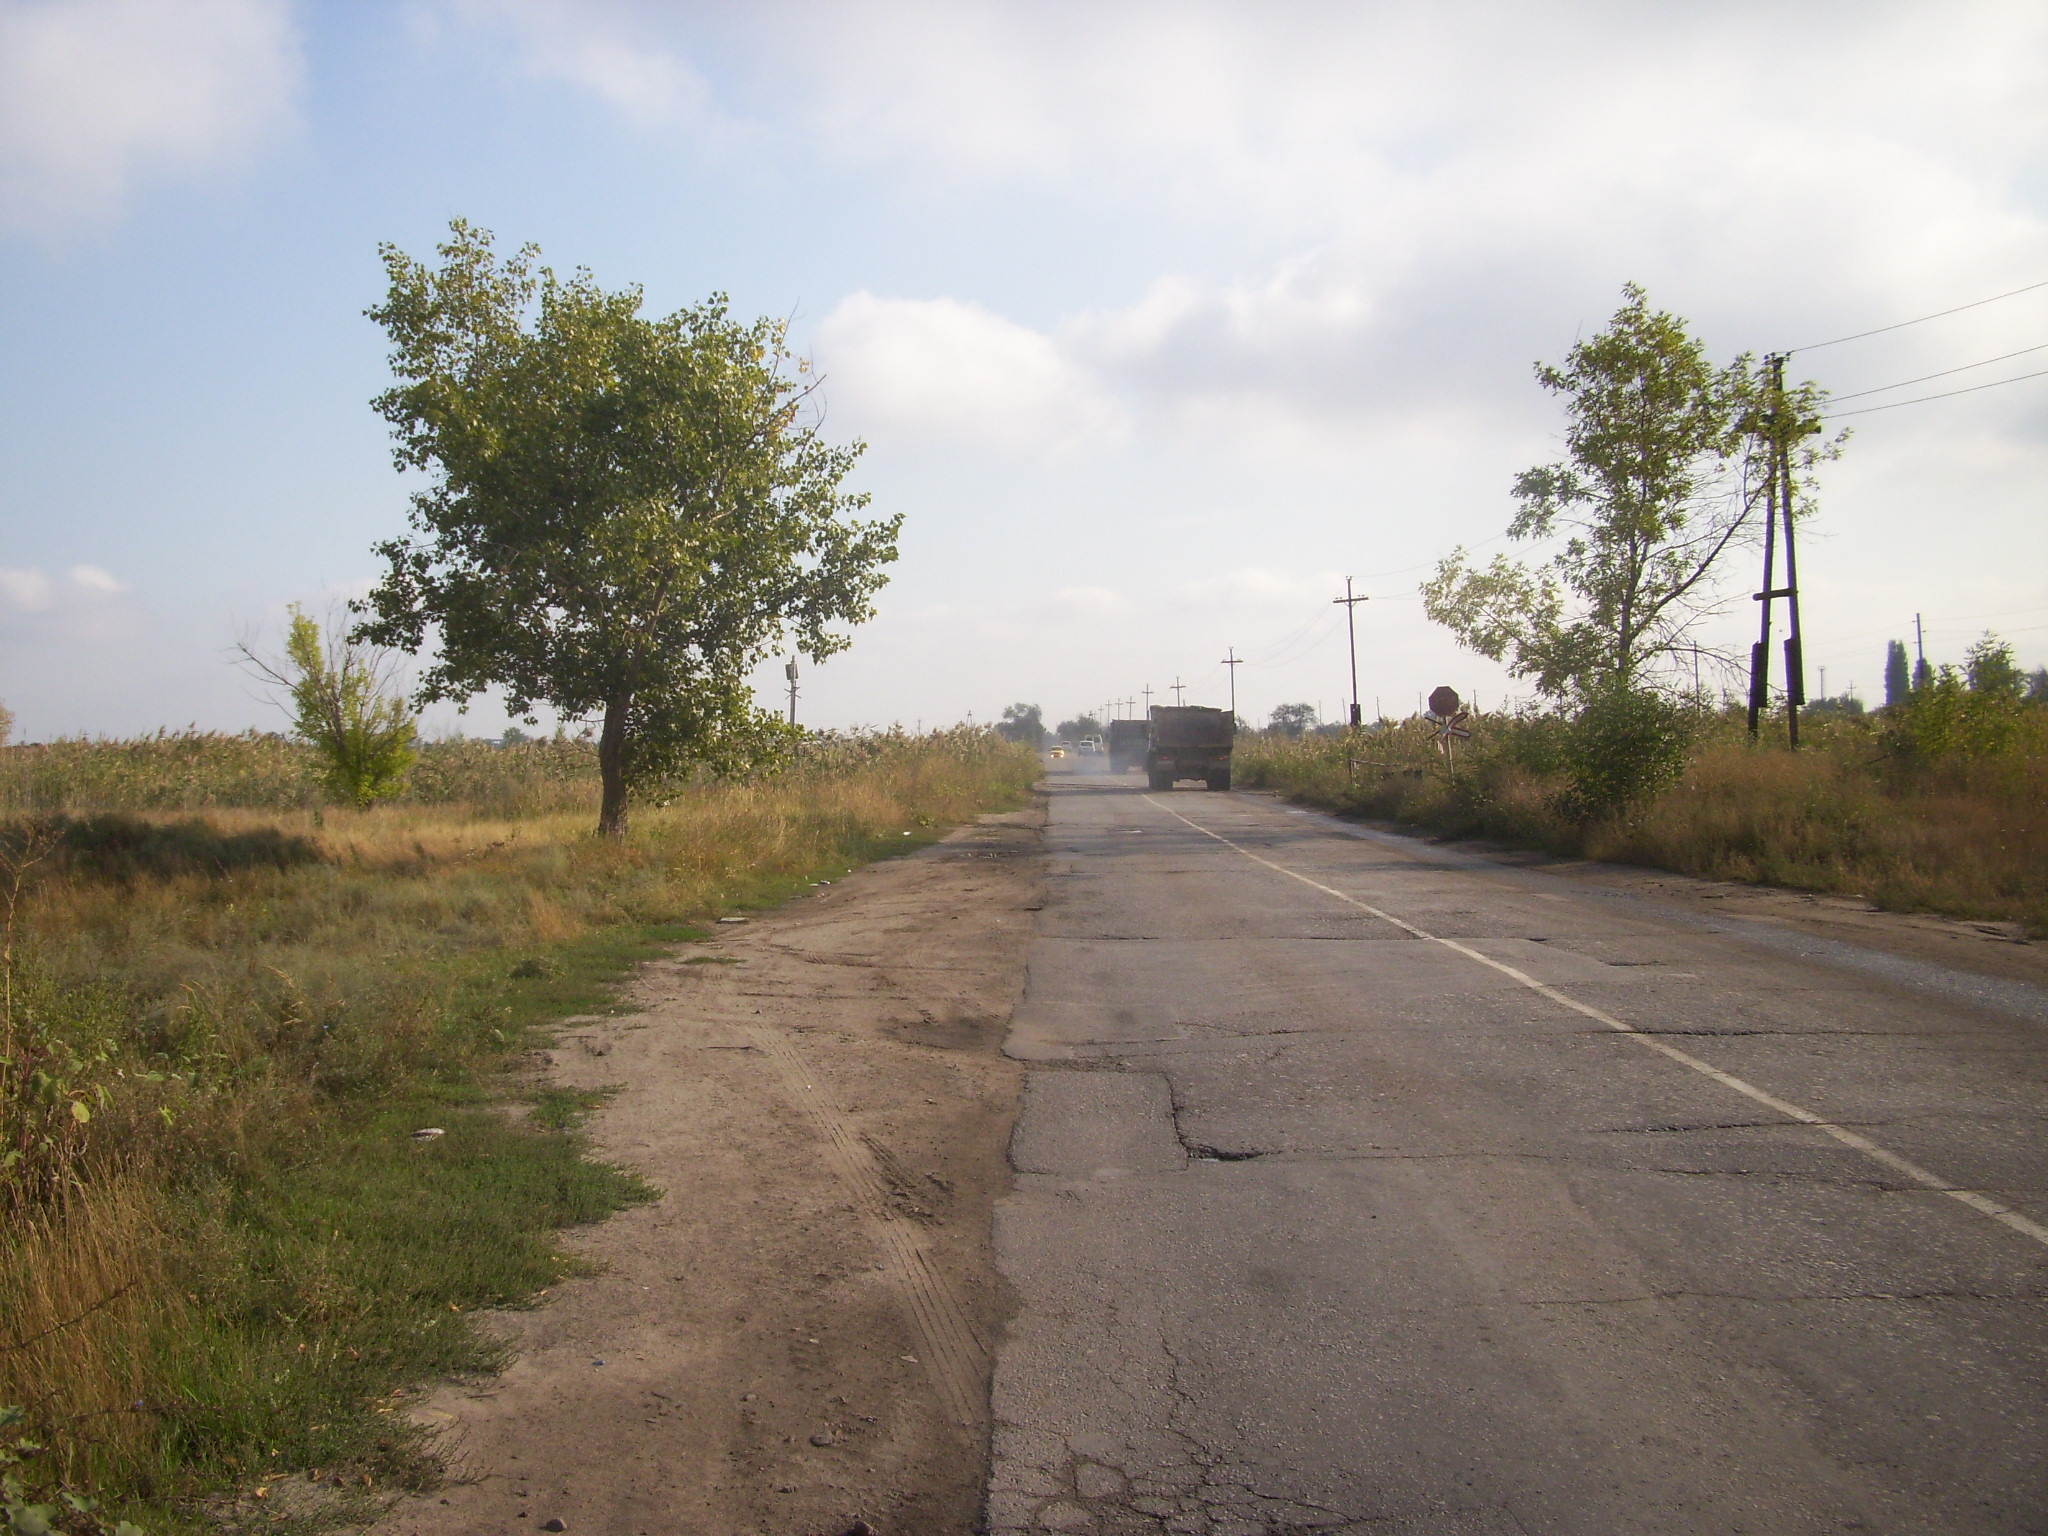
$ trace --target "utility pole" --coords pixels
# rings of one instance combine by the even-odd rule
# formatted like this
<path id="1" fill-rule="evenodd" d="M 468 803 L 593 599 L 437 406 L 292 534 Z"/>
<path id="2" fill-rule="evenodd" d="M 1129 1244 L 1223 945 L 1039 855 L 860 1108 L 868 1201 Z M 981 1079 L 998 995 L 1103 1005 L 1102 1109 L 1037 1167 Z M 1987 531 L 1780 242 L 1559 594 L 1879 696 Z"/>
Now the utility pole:
<path id="1" fill-rule="evenodd" d="M 1149 720 L 1150 704 L 1150 699 L 1154 690 L 1147 684 L 1141 690 L 1145 706 L 1145 718 Z"/>
<path id="2" fill-rule="evenodd" d="M 1170 689 L 1175 693 L 1176 701 L 1176 706 L 1182 705 L 1183 701 L 1184 684 L 1181 683 L 1176 674 L 1176 680 Z"/>
<path id="3" fill-rule="evenodd" d="M 1916 657 L 1917 663 L 1914 680 L 1917 684 L 1918 677 L 1926 670 L 1924 648 L 1924 634 L 1921 614 L 1915 613 Z"/>
<path id="4" fill-rule="evenodd" d="M 1785 650 L 1788 744 L 1795 751 L 1799 744 L 1799 711 L 1806 701 L 1794 527 L 1796 498 L 1790 456 L 1795 424 L 1787 416 L 1784 373 L 1786 356 L 1780 353 L 1773 360 L 1774 420 L 1777 427 L 1778 479 L 1784 533 L 1789 629 Z"/>
<path id="5" fill-rule="evenodd" d="M 796 725 L 796 702 L 798 694 L 798 667 L 796 659 L 792 656 L 787 662 L 785 669 L 788 694 L 788 720 L 791 727 Z"/>
<path id="6" fill-rule="evenodd" d="M 1752 648 L 1748 729 L 1752 739 L 1758 735 L 1760 714 L 1768 708 L 1770 622 L 1773 601 L 1782 597 L 1788 602 L 1788 635 L 1784 643 L 1785 687 L 1789 746 L 1798 747 L 1798 709 L 1806 702 L 1794 532 L 1796 493 L 1789 453 L 1796 426 L 1786 411 L 1784 380 L 1785 355 L 1774 355 L 1767 359 L 1773 400 L 1769 418 L 1772 435 L 1766 490 L 1767 521 L 1763 589 L 1752 595 L 1761 605 L 1759 640 Z M 1782 517 L 1784 534 L 1785 572 L 1783 587 L 1773 585 L 1777 527 Z"/>
<path id="7" fill-rule="evenodd" d="M 1235 658 L 1233 646 L 1228 648 L 1226 659 L 1221 663 L 1230 669 L 1228 676 L 1230 680 L 1230 712 L 1232 717 L 1233 727 L 1237 717 L 1237 711 L 1235 691 L 1235 668 L 1243 663 L 1242 659 Z"/>
<path id="8" fill-rule="evenodd" d="M 1333 603 L 1345 605 L 1347 610 L 1347 629 L 1349 645 L 1351 689 L 1350 716 L 1350 726 L 1354 731 L 1361 726 L 1362 720 L 1359 700 L 1355 632 L 1355 608 L 1358 603 L 1368 601 L 1369 597 L 1353 595 L 1353 578 L 1346 576 L 1346 593 L 1343 598 L 1333 599 Z"/>

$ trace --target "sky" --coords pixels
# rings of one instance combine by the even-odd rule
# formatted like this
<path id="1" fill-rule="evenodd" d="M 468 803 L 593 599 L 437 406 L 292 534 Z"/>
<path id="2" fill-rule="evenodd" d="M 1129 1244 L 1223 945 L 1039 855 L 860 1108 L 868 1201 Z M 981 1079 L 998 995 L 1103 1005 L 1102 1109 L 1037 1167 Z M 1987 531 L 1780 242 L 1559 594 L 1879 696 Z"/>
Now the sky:
<path id="1" fill-rule="evenodd" d="M 1791 371 L 1835 392 L 1855 431 L 1800 539 L 1807 659 L 1829 691 L 1878 696 L 1885 643 L 1923 624 L 1929 660 L 1953 663 L 1987 629 L 2009 638 L 2030 668 L 2048 659 L 2048 377 L 2001 382 L 2048 367 L 2048 285 L 2048 236 L 2048 6 L 2023 3 L 1309 3 L 1095 0 L 691 4 L 636 0 L 0 0 L 0 691 L 22 738 L 281 726 L 281 711 L 232 661 L 237 641 L 275 649 L 289 604 L 330 615 L 377 578 L 374 544 L 404 531 L 409 490 L 369 401 L 387 382 L 378 242 L 426 257 L 457 216 L 668 311 L 724 291 L 742 315 L 781 315 L 822 373 L 826 432 L 868 445 L 852 484 L 907 520 L 890 584 L 848 651 L 802 673 L 799 717 L 816 726 L 950 723 L 1033 701 L 1053 720 L 1119 700 L 1227 704 L 1256 720 L 1297 699 L 1340 717 L 1350 688 L 1341 593 L 1353 578 L 1362 704 L 1397 716 L 1442 682 L 1491 709 L 1528 692 L 1424 619 L 1415 586 L 1452 547 L 1507 551 L 1514 474 L 1561 455 L 1564 416 L 1532 372 L 1606 324 L 1631 280 L 1687 321 L 1715 358 L 1794 348 Z M 1742 563 L 1708 642 L 1747 645 L 1756 572 Z M 506 717 L 491 698 L 429 712 L 431 731 L 496 734 Z"/>

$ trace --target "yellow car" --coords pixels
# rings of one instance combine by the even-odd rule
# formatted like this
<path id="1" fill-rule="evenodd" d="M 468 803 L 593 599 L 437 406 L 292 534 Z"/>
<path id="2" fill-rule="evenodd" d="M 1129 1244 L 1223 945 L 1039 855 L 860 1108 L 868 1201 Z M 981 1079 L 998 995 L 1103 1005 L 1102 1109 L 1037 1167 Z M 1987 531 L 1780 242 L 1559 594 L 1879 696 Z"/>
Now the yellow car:
<path id="1" fill-rule="evenodd" d="M 1056 745 L 1051 747 L 1048 754 L 1051 758 L 1058 759 L 1062 759 L 1067 755 L 1065 747 L 1060 745 Z"/>

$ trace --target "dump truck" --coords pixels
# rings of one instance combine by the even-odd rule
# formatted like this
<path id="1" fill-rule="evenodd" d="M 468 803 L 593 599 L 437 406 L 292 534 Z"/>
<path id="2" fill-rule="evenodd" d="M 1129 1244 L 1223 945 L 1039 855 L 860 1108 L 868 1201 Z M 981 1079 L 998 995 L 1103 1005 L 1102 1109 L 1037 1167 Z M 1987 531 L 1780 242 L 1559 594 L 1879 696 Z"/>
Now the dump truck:
<path id="1" fill-rule="evenodd" d="M 1229 790 L 1231 781 L 1230 761 L 1234 737 L 1234 720 L 1227 710 L 1194 706 L 1155 706 L 1151 708 L 1145 765 L 1151 790 L 1168 790 L 1179 780 L 1194 778 L 1203 779 L 1210 790 Z"/>
<path id="2" fill-rule="evenodd" d="M 1107 748 L 1112 772 L 1122 773 L 1145 765 L 1148 732 L 1146 721 L 1134 719 L 1120 719 L 1111 721 L 1108 728 Z"/>

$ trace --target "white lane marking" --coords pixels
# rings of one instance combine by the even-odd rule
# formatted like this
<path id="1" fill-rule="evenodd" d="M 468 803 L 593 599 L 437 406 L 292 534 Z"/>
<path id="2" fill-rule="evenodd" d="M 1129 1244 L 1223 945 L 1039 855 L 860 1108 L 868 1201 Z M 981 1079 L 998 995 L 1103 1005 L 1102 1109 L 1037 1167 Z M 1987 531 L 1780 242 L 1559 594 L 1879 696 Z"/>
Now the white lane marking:
<path id="1" fill-rule="evenodd" d="M 1982 1193 L 1957 1186 L 1857 1132 L 1771 1094 L 1512 967 L 1453 940 L 1437 936 L 1372 905 L 1275 862 L 1194 821 L 1147 795 L 1147 802 L 1252 861 L 1346 903 L 1427 942 L 1436 943 L 1500 973 L 1557 1004 L 1590 1019 L 1794 1121 L 1817 1130 L 1916 1183 L 1946 1196 L 2048 1247 L 2048 1228 Z"/>

